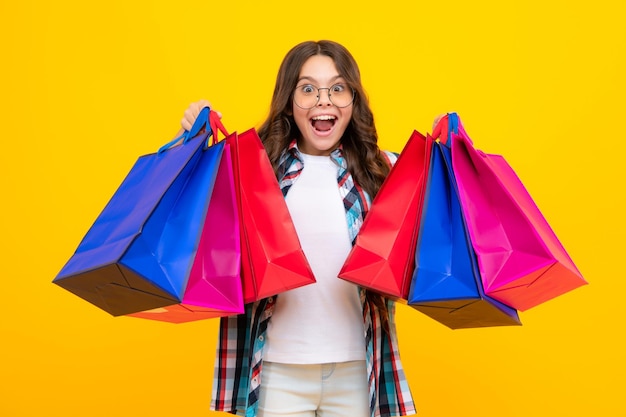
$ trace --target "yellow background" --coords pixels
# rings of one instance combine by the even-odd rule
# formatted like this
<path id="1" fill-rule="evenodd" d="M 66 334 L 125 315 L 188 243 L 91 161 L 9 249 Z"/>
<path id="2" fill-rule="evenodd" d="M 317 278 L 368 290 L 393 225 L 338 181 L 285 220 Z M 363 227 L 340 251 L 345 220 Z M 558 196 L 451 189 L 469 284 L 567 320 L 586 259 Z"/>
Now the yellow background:
<path id="1" fill-rule="evenodd" d="M 433 117 L 447 111 L 457 111 L 478 148 L 506 156 L 590 284 L 521 314 L 524 327 L 452 331 L 404 305 L 398 308 L 399 333 L 404 365 L 422 417 L 626 416 L 623 302 L 626 292 L 624 273 L 624 110 L 626 59 L 625 5 L 619 0 L 491 2 L 450 0 L 445 2 L 395 2 L 193 1 L 0 1 L 0 105 L 2 192 L 1 232 L 2 302 L 0 306 L 0 416 L 208 416 L 213 361 L 217 321 L 173 325 L 132 318 L 114 318 L 51 283 L 139 155 L 152 152 L 175 135 L 184 110 L 190 102 L 207 97 L 223 114 L 226 127 L 241 131 L 260 124 L 266 114 L 278 65 L 289 48 L 303 40 L 329 38 L 347 45 L 360 64 L 384 149 L 400 150 L 413 129 L 428 132 Z"/>

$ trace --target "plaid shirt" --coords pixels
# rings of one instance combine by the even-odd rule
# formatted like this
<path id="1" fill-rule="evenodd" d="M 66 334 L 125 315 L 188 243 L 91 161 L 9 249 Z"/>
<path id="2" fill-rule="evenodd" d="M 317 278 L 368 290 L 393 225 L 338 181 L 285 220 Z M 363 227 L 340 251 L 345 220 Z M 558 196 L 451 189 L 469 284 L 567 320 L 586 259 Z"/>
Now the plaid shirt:
<path id="1" fill-rule="evenodd" d="M 216 358 L 211 409 L 249 417 L 256 417 L 258 408 L 259 392 L 261 381 L 262 357 L 268 323 L 273 313 L 277 295 L 246 305 L 244 314 L 222 318 L 220 324 L 219 339 Z M 369 385 L 371 417 L 385 417 L 415 414 L 415 408 L 400 360 L 395 323 L 395 302 L 388 300 L 389 322 L 389 333 L 383 331 L 379 312 L 376 306 L 366 298 L 364 288 L 359 288 L 363 309 L 364 335 L 366 346 L 366 360 Z M 331 157 L 338 167 L 338 186 L 344 202 L 350 237 L 353 244 L 371 202 L 370 197 L 353 182 L 340 148 L 332 152 Z M 284 196 L 303 169 L 303 162 L 294 140 L 279 162 L 278 177 Z M 397 155 L 386 151 L 390 164 L 396 163 Z"/>

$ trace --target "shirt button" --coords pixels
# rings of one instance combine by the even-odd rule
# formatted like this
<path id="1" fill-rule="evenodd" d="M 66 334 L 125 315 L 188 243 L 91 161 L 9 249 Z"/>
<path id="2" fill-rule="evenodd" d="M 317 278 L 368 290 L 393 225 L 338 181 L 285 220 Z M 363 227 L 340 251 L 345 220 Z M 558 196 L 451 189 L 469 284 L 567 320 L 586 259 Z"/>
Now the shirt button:
<path id="1" fill-rule="evenodd" d="M 264 339 L 264 338 L 262 335 L 258 337 L 258 340 L 262 342 Z"/>
<path id="2" fill-rule="evenodd" d="M 269 297 L 268 299 L 268 303 L 273 303 L 274 299 L 273 297 Z"/>

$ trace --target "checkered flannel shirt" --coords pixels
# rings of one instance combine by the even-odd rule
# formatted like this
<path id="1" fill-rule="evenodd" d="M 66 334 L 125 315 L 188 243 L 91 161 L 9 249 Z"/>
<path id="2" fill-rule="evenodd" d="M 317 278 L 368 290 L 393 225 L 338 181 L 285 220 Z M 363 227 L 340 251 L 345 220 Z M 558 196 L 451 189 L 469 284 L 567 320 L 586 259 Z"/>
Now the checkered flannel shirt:
<path id="1" fill-rule="evenodd" d="M 256 417 L 258 408 L 259 392 L 261 381 L 262 357 L 268 323 L 273 313 L 277 295 L 246 305 L 244 314 L 221 319 L 214 375 L 211 409 L 249 417 Z M 367 299 L 363 288 L 358 288 L 363 306 L 364 339 L 366 346 L 366 361 L 368 374 L 371 417 L 388 417 L 416 414 L 410 390 L 400 360 L 395 323 L 395 302 L 388 300 L 388 312 L 389 334 L 383 330 L 378 309 Z M 353 243 L 371 203 L 370 197 L 352 181 L 341 147 L 331 153 L 331 158 L 338 167 L 337 182 L 344 204 L 350 237 Z M 294 140 L 279 162 L 278 178 L 284 196 L 303 169 L 303 162 Z M 390 152 L 384 152 L 391 165 L 396 162 L 397 155 Z"/>

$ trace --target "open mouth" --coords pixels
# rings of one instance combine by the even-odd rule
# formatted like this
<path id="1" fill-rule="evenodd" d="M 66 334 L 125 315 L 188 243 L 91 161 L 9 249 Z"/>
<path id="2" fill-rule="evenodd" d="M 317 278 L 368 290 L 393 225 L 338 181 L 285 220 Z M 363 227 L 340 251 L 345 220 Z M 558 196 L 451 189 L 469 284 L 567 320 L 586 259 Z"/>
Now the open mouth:
<path id="1" fill-rule="evenodd" d="M 336 121 L 336 117 L 331 115 L 319 115 L 311 118 L 311 124 L 313 128 L 317 131 L 321 132 L 325 132 L 330 131 L 333 127 Z"/>

